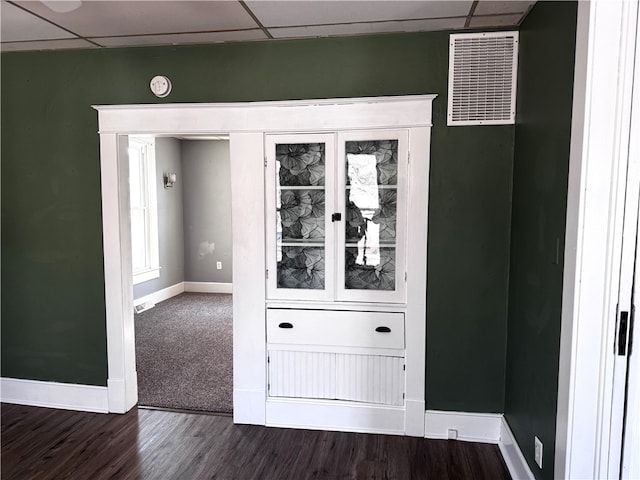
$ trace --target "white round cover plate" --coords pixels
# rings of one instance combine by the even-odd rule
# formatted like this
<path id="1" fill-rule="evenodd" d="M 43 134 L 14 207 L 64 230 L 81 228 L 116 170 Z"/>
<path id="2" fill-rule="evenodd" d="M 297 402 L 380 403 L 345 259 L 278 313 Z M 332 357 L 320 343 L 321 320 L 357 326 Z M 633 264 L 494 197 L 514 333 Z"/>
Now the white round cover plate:
<path id="1" fill-rule="evenodd" d="M 150 82 L 150 88 L 153 93 L 158 97 L 162 98 L 168 96 L 171 91 L 172 87 L 170 80 L 166 76 L 158 75 L 152 78 Z"/>

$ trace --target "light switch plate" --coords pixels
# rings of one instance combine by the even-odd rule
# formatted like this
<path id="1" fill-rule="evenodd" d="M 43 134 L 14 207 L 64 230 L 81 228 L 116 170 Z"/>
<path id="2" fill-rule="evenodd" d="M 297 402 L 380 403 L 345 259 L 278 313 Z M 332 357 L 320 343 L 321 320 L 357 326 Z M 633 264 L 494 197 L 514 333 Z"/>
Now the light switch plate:
<path id="1" fill-rule="evenodd" d="M 537 436 L 534 437 L 535 441 L 535 454 L 534 452 L 535 461 L 541 470 L 542 468 L 543 446 L 542 442 L 540 440 Z"/>

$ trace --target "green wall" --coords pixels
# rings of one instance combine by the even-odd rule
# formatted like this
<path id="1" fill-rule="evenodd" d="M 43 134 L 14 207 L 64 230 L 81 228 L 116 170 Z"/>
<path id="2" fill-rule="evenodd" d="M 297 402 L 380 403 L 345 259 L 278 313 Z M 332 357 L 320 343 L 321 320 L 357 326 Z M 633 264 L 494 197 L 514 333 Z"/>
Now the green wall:
<path id="1" fill-rule="evenodd" d="M 2 55 L 2 376 L 105 386 L 107 373 L 101 230 L 99 146 L 96 114 L 91 104 L 214 102 L 418 94 L 435 94 L 431 173 L 430 190 L 427 344 L 427 408 L 502 412 L 504 405 L 507 276 L 514 127 L 446 127 L 446 97 L 448 62 L 448 32 L 428 33 L 171 47 L 8 53 Z M 170 76 L 174 90 L 167 99 L 158 100 L 149 92 L 148 81 L 156 73 Z"/>
<path id="2" fill-rule="evenodd" d="M 553 479 L 559 351 L 561 316 L 563 261 L 571 122 L 577 2 L 538 2 L 521 26 L 513 186 L 513 208 L 511 246 L 505 416 L 536 478 Z M 536 434 L 544 444 L 543 470 L 539 469 L 534 460 L 534 438 Z"/>

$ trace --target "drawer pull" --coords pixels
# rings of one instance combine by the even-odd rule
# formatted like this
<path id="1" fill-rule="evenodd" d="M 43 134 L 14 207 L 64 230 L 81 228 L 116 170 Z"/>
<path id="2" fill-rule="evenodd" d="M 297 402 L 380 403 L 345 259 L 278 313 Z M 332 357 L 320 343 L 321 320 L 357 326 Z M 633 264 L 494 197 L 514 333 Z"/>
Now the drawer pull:
<path id="1" fill-rule="evenodd" d="M 375 329 L 376 332 L 387 333 L 391 332 L 391 330 L 389 327 L 385 326 L 380 326 Z"/>
<path id="2" fill-rule="evenodd" d="M 279 328 L 289 329 L 293 328 L 293 325 L 291 323 L 287 322 L 283 322 L 279 324 Z"/>

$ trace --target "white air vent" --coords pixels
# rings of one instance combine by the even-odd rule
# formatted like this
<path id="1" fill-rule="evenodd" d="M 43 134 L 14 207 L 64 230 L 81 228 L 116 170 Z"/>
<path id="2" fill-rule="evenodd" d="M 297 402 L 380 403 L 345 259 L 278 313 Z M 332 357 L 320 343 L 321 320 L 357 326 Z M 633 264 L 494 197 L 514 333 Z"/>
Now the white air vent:
<path id="1" fill-rule="evenodd" d="M 134 313 L 137 314 L 141 313 L 154 307 L 156 305 L 150 302 L 145 302 L 137 305 L 134 305 Z"/>
<path id="2" fill-rule="evenodd" d="M 514 124 L 515 120 L 515 105 L 518 45 L 518 32 L 490 32 L 492 33 L 450 34 L 449 92 L 448 101 L 448 125 Z"/>

